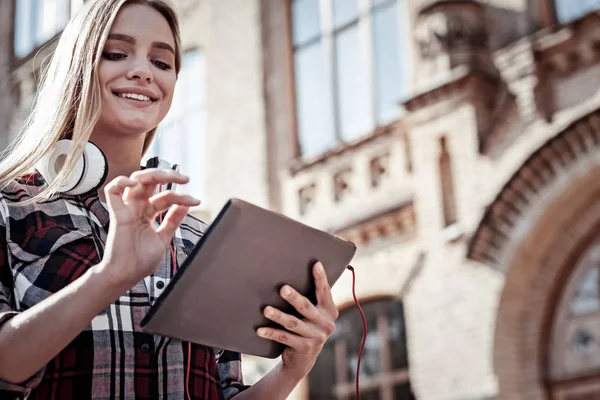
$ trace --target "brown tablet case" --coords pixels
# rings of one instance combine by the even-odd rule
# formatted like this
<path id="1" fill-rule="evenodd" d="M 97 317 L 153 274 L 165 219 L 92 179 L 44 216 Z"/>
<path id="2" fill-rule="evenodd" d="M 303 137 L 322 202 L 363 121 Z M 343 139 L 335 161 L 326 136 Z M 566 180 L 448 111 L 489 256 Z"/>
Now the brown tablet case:
<path id="1" fill-rule="evenodd" d="M 285 346 L 256 336 L 256 329 L 262 326 L 277 326 L 262 315 L 267 304 L 287 312 L 299 316 L 287 302 L 280 297 L 279 290 L 284 284 L 288 284 L 315 302 L 312 268 L 317 260 L 323 262 L 330 285 L 334 285 L 354 256 L 356 249 L 354 244 L 276 213 L 238 199 L 231 199 L 226 204 L 164 291 L 154 304 L 142 322 L 142 328 L 148 332 L 214 347 L 269 358 L 277 358 L 283 351 Z"/>

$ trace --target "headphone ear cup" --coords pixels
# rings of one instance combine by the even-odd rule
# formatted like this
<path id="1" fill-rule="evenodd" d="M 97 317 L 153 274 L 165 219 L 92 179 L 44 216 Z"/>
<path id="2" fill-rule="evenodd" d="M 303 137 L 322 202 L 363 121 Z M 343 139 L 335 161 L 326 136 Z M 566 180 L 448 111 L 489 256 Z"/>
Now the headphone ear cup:
<path id="1" fill-rule="evenodd" d="M 64 139 L 58 141 L 52 149 L 49 154 L 45 156 L 36 163 L 36 168 L 47 183 L 50 184 L 55 181 L 61 170 L 68 155 L 72 152 L 73 147 L 72 140 Z M 77 162 L 74 169 L 68 178 L 66 182 L 56 190 L 60 193 L 67 193 L 77 187 L 78 184 L 82 179 L 85 167 L 85 162 L 82 156 Z"/>
<path id="2" fill-rule="evenodd" d="M 78 184 L 67 193 L 71 195 L 79 195 L 96 190 L 102 186 L 106 179 L 108 174 L 108 163 L 105 155 L 94 143 L 88 142 L 85 147 L 83 155 L 84 167 L 82 176 Z"/>

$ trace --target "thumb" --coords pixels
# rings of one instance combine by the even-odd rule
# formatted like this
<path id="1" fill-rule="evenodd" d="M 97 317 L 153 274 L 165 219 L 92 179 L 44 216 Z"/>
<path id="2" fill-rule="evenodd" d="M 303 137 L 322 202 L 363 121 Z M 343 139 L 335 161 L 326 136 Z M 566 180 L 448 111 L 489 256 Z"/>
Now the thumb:
<path id="1" fill-rule="evenodd" d="M 176 230 L 179 226 L 187 214 L 190 208 L 189 206 L 175 205 L 170 208 L 165 217 L 163 221 L 157 230 L 157 233 L 163 242 L 168 245 L 174 235 Z"/>

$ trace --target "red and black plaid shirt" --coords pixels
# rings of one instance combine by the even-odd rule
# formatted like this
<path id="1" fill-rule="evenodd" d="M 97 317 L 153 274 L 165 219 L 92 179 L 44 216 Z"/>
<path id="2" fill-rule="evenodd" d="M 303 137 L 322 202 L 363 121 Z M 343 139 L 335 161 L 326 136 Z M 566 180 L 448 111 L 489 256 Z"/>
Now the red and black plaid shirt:
<path id="1" fill-rule="evenodd" d="M 188 358 L 188 344 L 179 340 L 148 334 L 140 330 L 140 321 L 172 278 L 171 258 L 166 256 L 156 272 L 137 284 L 92 320 L 87 327 L 61 352 L 33 377 L 18 385 L 0 381 L 0 399 L 20 398 L 57 400 L 142 399 L 185 399 Z M 109 214 L 95 193 L 79 196 L 61 196 L 49 201 L 24 207 L 16 204 L 39 193 L 44 183 L 40 175 L 35 174 L 12 183 L 0 193 L 0 326 L 13 316 L 43 300 L 83 275 L 87 270 L 101 260 L 108 230 Z M 240 354 L 191 344 L 191 365 L 188 390 L 192 399 L 229 399 L 243 389 Z M 174 247 L 178 263 L 182 263 L 191 249 L 203 234 L 206 225 L 189 215 L 175 234 Z"/>

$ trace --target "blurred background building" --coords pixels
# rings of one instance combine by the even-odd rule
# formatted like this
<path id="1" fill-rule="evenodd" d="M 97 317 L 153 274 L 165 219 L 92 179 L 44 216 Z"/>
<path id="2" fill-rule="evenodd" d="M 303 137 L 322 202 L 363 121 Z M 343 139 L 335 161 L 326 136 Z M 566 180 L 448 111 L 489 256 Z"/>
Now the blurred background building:
<path id="1" fill-rule="evenodd" d="M 360 247 L 354 262 L 358 277 L 357 292 L 367 314 L 369 330 L 361 373 L 363 400 L 420 399 L 600 399 L 600 148 L 600 1 L 588 0 L 179 0 L 185 56 L 174 103 L 151 153 L 181 164 L 192 180 L 187 190 L 204 200 L 195 213 L 210 222 L 228 197 L 237 196 L 353 241 Z M 52 41 L 83 0 L 1 0 L 0 7 L 0 145 L 4 146 L 14 137 L 35 93 L 39 69 L 53 49 Z M 333 289 L 341 314 L 335 331 L 312 372 L 290 399 L 352 400 L 362 325 L 351 296 L 351 276 L 345 273 Z M 257 381 L 275 361 L 245 357 L 247 382 Z"/>

